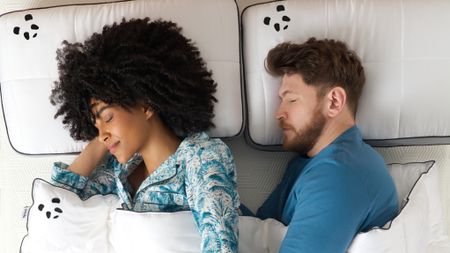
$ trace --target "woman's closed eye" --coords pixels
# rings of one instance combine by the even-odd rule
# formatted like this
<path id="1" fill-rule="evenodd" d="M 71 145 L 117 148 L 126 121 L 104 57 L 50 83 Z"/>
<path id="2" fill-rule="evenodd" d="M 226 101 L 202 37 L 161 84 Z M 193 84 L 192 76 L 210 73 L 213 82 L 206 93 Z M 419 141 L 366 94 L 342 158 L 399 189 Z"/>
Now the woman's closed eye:
<path id="1" fill-rule="evenodd" d="M 104 122 L 108 123 L 112 121 L 113 117 L 113 114 L 107 114 L 106 116 L 105 114 L 104 121 Z"/>

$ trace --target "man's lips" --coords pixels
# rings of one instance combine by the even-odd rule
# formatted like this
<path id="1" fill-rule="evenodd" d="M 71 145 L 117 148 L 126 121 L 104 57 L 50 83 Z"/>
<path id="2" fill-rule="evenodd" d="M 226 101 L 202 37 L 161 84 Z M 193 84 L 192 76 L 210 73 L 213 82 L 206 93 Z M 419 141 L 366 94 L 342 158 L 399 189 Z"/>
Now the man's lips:
<path id="1" fill-rule="evenodd" d="M 294 129 L 291 125 L 287 123 L 283 120 L 280 120 L 278 123 L 279 127 L 282 129 L 283 133 L 285 136 L 286 139 L 287 135 L 290 135 L 290 132 L 294 131 Z"/>
<path id="2" fill-rule="evenodd" d="M 282 125 L 279 126 L 282 128 L 282 131 L 286 138 L 287 135 L 291 135 L 289 134 L 294 131 L 294 129 L 288 125 L 286 124 Z"/>
<path id="3" fill-rule="evenodd" d="M 111 154 L 115 154 L 114 153 L 116 150 L 119 143 L 119 141 L 115 142 L 114 144 L 110 145 L 107 146 L 107 148 Z"/>
<path id="4" fill-rule="evenodd" d="M 280 124 L 279 127 L 284 131 L 290 131 L 294 129 L 290 126 L 286 124 Z"/>
<path id="5" fill-rule="evenodd" d="M 292 132 L 292 129 L 288 128 L 284 128 L 282 129 L 283 131 L 284 137 L 287 138 L 287 136 L 290 136 Z"/>
<path id="6" fill-rule="evenodd" d="M 292 127 L 292 126 L 285 122 L 287 121 L 283 120 L 279 120 L 278 122 L 278 126 L 284 130 L 291 129 Z"/>

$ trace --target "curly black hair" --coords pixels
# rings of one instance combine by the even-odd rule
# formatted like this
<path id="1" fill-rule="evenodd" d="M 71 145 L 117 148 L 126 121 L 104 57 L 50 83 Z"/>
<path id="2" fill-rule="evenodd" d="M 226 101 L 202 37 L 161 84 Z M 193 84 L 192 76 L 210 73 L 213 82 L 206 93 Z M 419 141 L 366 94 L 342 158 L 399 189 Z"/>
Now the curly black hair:
<path id="1" fill-rule="evenodd" d="M 179 136 L 185 136 L 195 132 L 204 131 L 213 126 L 212 122 L 214 105 L 217 100 L 213 95 L 216 91 L 216 84 L 212 78 L 212 73 L 207 68 L 198 50 L 191 41 L 181 34 L 181 28 L 174 23 L 169 21 L 158 20 L 150 22 L 150 18 L 140 19 L 123 20 L 120 24 L 115 23 L 110 26 L 105 26 L 101 34 L 95 33 L 83 43 L 70 43 L 64 40 L 62 48 L 57 50 L 57 57 L 59 73 L 59 79 L 52 90 L 50 101 L 54 106 L 59 105 L 55 118 L 62 116 L 64 125 L 70 130 L 70 136 L 76 140 L 91 140 L 99 134 L 92 120 L 93 116 L 90 107 L 90 101 L 94 99 L 121 106 L 126 109 L 137 105 L 148 106 L 158 113 L 165 124 Z"/>

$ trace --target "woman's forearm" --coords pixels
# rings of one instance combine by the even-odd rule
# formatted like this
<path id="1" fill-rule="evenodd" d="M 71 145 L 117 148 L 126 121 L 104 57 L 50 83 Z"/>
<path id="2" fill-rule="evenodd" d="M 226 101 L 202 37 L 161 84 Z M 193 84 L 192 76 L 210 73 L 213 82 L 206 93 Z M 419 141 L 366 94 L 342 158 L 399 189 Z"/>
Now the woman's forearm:
<path id="1" fill-rule="evenodd" d="M 107 149 L 104 144 L 99 141 L 97 137 L 91 141 L 89 143 L 80 154 L 67 169 L 71 171 L 82 176 L 90 176 L 92 172 L 100 162 L 106 153 Z"/>

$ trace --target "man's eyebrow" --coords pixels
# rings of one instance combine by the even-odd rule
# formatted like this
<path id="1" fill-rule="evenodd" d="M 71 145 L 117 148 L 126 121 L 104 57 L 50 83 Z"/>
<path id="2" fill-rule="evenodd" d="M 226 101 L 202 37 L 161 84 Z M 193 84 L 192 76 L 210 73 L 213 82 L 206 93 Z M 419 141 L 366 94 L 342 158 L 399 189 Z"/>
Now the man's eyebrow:
<path id="1" fill-rule="evenodd" d="M 286 89 L 288 90 L 284 90 L 280 95 L 279 93 L 279 97 L 282 97 L 286 95 L 286 94 L 295 93 L 293 91 Z"/>

